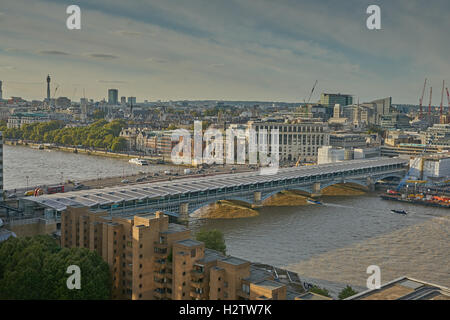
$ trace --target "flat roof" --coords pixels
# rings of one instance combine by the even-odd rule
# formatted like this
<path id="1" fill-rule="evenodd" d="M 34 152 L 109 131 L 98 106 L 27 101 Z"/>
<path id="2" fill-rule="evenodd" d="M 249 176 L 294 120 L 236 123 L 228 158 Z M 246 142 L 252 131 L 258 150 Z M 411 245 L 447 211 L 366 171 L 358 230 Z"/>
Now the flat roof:
<path id="1" fill-rule="evenodd" d="M 407 277 L 401 277 L 385 284 L 380 287 L 380 289 L 371 289 L 347 298 L 347 300 L 450 300 L 450 289 L 442 286 L 429 283 L 419 280 Z"/>
<path id="2" fill-rule="evenodd" d="M 196 240 L 190 239 L 184 239 L 186 240 L 181 240 L 176 242 L 177 244 L 181 244 L 188 247 L 194 247 L 204 244 L 201 242 Z"/>

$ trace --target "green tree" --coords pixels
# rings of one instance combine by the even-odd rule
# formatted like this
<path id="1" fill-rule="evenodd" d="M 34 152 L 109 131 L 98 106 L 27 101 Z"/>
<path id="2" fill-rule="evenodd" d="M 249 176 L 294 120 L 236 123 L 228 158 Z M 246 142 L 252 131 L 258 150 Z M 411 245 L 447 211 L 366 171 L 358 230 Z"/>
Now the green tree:
<path id="1" fill-rule="evenodd" d="M 10 238 L 0 244 L 0 299 L 109 299 L 111 291 L 111 278 L 108 264 L 95 252 L 84 248 L 61 249 L 51 237 L 47 235 L 22 238 Z M 69 265 L 78 265 L 81 270 L 81 289 L 68 290 L 66 283 L 69 276 L 66 272 Z"/>
<path id="2" fill-rule="evenodd" d="M 328 290 L 324 288 L 321 288 L 317 286 L 313 286 L 310 290 L 310 292 L 312 292 L 323 296 L 330 297 Z"/>
<path id="3" fill-rule="evenodd" d="M 203 230 L 199 231 L 196 235 L 197 240 L 205 243 L 205 247 L 211 249 L 221 252 L 226 255 L 226 246 L 223 234 L 222 232 L 216 229 L 212 229 L 214 230 Z"/>
<path id="4" fill-rule="evenodd" d="M 104 119 L 106 115 L 106 112 L 103 111 L 99 109 L 93 112 L 92 117 L 95 119 Z"/>
<path id="5" fill-rule="evenodd" d="M 342 300 L 343 299 L 347 298 L 354 295 L 358 293 L 358 292 L 353 289 L 353 288 L 348 285 L 339 293 L 338 298 Z"/>
<path id="6" fill-rule="evenodd" d="M 121 137 L 116 137 L 118 138 L 115 138 L 111 146 L 111 150 L 114 152 L 123 151 L 127 149 L 127 143 L 125 138 Z"/>

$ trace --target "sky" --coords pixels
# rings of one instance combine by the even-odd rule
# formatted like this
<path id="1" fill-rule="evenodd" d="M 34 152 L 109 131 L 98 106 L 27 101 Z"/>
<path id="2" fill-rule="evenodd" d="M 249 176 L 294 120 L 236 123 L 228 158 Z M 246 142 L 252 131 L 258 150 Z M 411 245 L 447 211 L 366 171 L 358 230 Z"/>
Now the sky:
<path id="1" fill-rule="evenodd" d="M 46 77 L 49 73 L 53 81 L 51 95 L 64 96 L 76 101 L 85 96 L 96 100 L 106 98 L 108 88 L 117 88 L 120 96 L 136 96 L 138 101 L 175 100 L 245 100 L 302 102 L 307 99 L 314 82 L 319 80 L 311 101 L 318 101 L 321 92 L 352 94 L 361 102 L 392 96 L 394 103 L 418 104 L 425 77 L 433 87 L 433 105 L 439 104 L 443 79 L 450 84 L 450 18 L 450 0 L 339 0 L 87 0 L 80 1 L 42 0 L 1 0 L 0 5 L 0 78 L 3 82 L 3 98 L 14 96 L 42 100 L 46 95 Z M 66 25 L 66 8 L 74 3 L 81 8 L 81 30 L 67 30 Z M 366 28 L 367 8 L 371 3 L 381 7 L 381 30 L 370 30 Z M 428 87 L 424 100 L 428 105 Z"/>

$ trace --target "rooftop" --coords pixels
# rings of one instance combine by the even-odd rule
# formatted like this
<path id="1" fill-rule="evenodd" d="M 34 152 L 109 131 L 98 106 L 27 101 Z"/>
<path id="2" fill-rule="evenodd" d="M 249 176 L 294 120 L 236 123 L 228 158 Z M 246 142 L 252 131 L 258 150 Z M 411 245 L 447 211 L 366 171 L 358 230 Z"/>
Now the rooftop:
<path id="1" fill-rule="evenodd" d="M 379 289 L 371 289 L 347 298 L 347 300 L 450 300 L 450 289 L 448 288 L 418 280 L 407 277 L 401 277 L 385 284 Z"/>
<path id="2" fill-rule="evenodd" d="M 194 247 L 204 244 L 201 242 L 196 240 L 190 239 L 185 239 L 187 240 L 182 240 L 175 242 L 178 244 L 180 244 L 189 247 Z"/>

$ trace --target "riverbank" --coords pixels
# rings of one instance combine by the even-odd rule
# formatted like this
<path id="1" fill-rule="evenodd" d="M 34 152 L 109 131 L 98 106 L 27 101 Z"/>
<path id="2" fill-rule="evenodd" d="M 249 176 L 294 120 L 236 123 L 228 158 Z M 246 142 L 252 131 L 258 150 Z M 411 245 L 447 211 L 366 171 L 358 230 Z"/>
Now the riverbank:
<path id="1" fill-rule="evenodd" d="M 44 144 L 40 143 L 28 142 L 21 142 L 8 140 L 4 140 L 4 144 L 15 146 L 20 146 L 29 147 L 33 149 L 40 149 L 40 147 L 44 149 L 51 150 L 73 153 L 77 153 L 96 156 L 113 158 L 124 159 L 129 159 L 138 157 L 149 161 L 153 163 L 164 164 L 168 164 L 164 157 L 153 156 L 145 155 L 144 156 L 135 154 L 125 153 L 112 152 L 103 150 L 97 150 L 86 148 L 81 148 L 65 146 L 60 146 Z"/>

